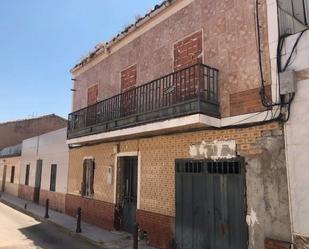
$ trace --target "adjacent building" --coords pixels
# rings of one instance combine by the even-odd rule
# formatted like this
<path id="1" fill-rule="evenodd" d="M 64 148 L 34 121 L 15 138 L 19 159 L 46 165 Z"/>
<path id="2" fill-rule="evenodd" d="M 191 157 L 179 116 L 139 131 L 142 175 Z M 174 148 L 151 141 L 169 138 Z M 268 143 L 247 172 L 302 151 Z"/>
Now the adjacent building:
<path id="1" fill-rule="evenodd" d="M 49 204 L 52 209 L 59 211 L 64 212 L 65 208 L 65 195 L 67 191 L 68 163 L 68 147 L 66 143 L 66 128 L 63 128 L 24 140 L 22 143 L 21 164 L 20 173 L 19 197 L 36 202 L 42 205 L 45 205 L 46 199 L 49 199 Z"/>
<path id="2" fill-rule="evenodd" d="M 7 147 L 1 150 L 0 151 L 0 192 L 4 192 L 18 197 L 19 177 L 20 166 L 21 150 L 21 144 L 18 144 L 18 145 Z"/>
<path id="3" fill-rule="evenodd" d="M 65 128 L 67 125 L 67 121 L 63 118 L 54 114 L 47 115 L 33 118 L 12 121 L 0 123 L 0 191 L 17 196 L 19 187 L 20 175 L 20 165 L 22 149 L 22 144 L 23 140 L 31 137 L 62 128 Z"/>
<path id="4" fill-rule="evenodd" d="M 31 137 L 40 135 L 47 132 L 66 127 L 67 125 L 67 120 L 61 117 L 54 114 L 49 114 L 51 115 L 47 115 L 31 118 L 11 121 L 0 123 L 0 149 L 22 143 L 23 140 Z"/>
<path id="5" fill-rule="evenodd" d="M 279 55 L 274 52 L 271 58 L 273 66 L 277 64 L 279 58 L 280 65 L 279 72 L 281 83 L 281 92 L 288 91 L 291 97 L 290 114 L 288 119 L 284 127 L 286 151 L 286 158 L 288 174 L 288 180 L 291 216 L 291 220 L 294 249 L 304 249 L 309 248 L 309 185 L 308 187 L 309 175 L 308 165 L 309 157 L 309 131 L 308 127 L 309 121 L 309 99 L 308 95 L 309 89 L 309 14 L 309 1 L 293 1 L 279 1 L 278 5 L 274 1 L 273 6 L 278 6 L 278 20 L 274 15 L 274 19 L 270 27 L 273 31 L 269 41 L 274 45 L 281 44 Z M 276 28 L 279 23 L 279 30 Z"/>
<path id="6" fill-rule="evenodd" d="M 118 229 L 132 232 L 134 223 L 138 223 L 141 236 L 147 238 L 150 244 L 158 248 L 249 248 L 253 249 L 288 248 L 293 242 L 286 159 L 284 135 L 284 123 L 288 117 L 291 94 L 289 90 L 281 91 L 278 70 L 276 61 L 279 41 L 272 40 L 281 30 L 291 24 L 297 33 L 299 25 L 289 23 L 281 16 L 276 1 L 240 1 L 170 0 L 162 3 L 108 42 L 100 44 L 71 70 L 74 82 L 73 111 L 69 116 L 68 136 L 69 154 L 68 192 L 66 196 L 66 213 L 75 216 L 77 208 L 81 207 L 84 220 L 107 229 Z"/>

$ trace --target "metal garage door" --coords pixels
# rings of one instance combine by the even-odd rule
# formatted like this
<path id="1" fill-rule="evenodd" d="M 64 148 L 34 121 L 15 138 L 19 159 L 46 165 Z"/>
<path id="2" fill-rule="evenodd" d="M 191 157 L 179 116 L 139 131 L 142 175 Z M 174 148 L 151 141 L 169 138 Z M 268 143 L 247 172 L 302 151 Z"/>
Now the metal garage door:
<path id="1" fill-rule="evenodd" d="M 176 160 L 176 244 L 178 249 L 243 249 L 247 248 L 247 227 L 245 219 L 245 200 L 244 173 L 242 159 L 237 158 L 232 160 L 219 161 L 203 160 L 185 160 L 187 159 Z"/>

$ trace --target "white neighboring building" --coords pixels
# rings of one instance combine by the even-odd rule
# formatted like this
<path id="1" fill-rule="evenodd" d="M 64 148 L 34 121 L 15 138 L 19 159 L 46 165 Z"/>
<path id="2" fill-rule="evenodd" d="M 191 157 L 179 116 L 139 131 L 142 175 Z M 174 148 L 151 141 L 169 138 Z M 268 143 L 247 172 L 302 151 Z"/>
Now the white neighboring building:
<path id="1" fill-rule="evenodd" d="M 50 207 L 56 210 L 64 212 L 65 206 L 65 195 L 67 191 L 68 163 L 68 146 L 66 143 L 66 128 L 64 128 L 28 139 L 23 141 L 22 148 L 21 162 L 19 196 L 26 199 L 45 205 L 46 199 L 49 199 Z"/>
<path id="2" fill-rule="evenodd" d="M 295 94 L 292 102 L 290 106 L 290 116 L 284 127 L 286 151 L 286 160 L 289 190 L 292 239 L 294 249 L 302 249 L 309 248 L 309 147 L 309 1 L 283 0 L 277 2 L 272 0 L 268 0 L 269 24 L 269 38 L 272 69 L 277 71 L 277 59 L 281 60 L 282 72 L 294 71 L 295 83 Z M 279 41 L 280 36 L 283 43 L 281 54 L 277 54 L 277 48 Z M 285 80 L 283 76 L 280 83 L 281 89 L 285 88 L 281 82 Z M 273 82 L 278 75 L 273 74 Z M 287 84 L 288 88 L 294 85 L 294 84 Z"/>

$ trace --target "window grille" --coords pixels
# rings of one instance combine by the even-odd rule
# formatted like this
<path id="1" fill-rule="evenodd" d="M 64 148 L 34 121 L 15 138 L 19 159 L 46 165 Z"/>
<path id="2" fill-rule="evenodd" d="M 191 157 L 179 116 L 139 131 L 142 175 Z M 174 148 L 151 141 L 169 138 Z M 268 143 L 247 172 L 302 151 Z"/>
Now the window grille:
<path id="1" fill-rule="evenodd" d="M 195 174 L 199 173 L 214 174 L 241 174 L 241 167 L 242 163 L 240 159 L 222 160 L 215 161 L 211 160 L 199 160 L 183 159 L 179 159 L 177 160 L 176 161 L 176 172 L 179 173 L 188 173 Z"/>

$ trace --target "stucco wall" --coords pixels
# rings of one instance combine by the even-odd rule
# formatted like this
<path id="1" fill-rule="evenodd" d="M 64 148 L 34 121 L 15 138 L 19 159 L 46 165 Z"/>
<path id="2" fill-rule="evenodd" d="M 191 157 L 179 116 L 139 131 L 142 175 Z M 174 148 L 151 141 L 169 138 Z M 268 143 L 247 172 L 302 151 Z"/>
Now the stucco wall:
<path id="1" fill-rule="evenodd" d="M 17 157 L 13 157 L 3 158 L 0 159 L 0 189 L 2 185 L 3 173 L 4 165 L 6 165 L 6 175 L 5 188 L 5 192 L 16 196 L 18 195 L 19 176 L 20 170 L 20 158 L 18 155 Z M 10 182 L 11 178 L 11 170 L 12 166 L 15 166 L 15 171 L 14 182 L 12 183 Z"/>
<path id="2" fill-rule="evenodd" d="M 291 215 L 293 233 L 296 237 L 296 248 L 309 248 L 309 188 L 308 184 L 309 180 L 309 172 L 308 168 L 309 154 L 309 131 L 308 127 L 309 119 L 309 96 L 308 98 L 309 87 L 309 32 L 307 31 L 300 40 L 300 41 L 297 47 L 297 53 L 293 60 L 293 62 L 289 67 L 289 69 L 296 70 L 297 82 L 297 86 L 296 94 L 291 106 L 291 113 L 289 121 L 285 124 L 286 136 L 287 158 L 288 173 L 289 177 L 290 195 L 292 217 Z M 284 59 L 288 56 L 299 34 L 289 37 L 286 42 Z"/>
<path id="3" fill-rule="evenodd" d="M 44 134 L 38 137 L 34 137 L 23 141 L 22 155 L 21 160 L 21 169 L 20 180 L 21 184 L 25 184 L 25 179 L 26 165 L 30 163 L 30 169 L 29 186 L 34 187 L 35 181 L 36 162 L 39 158 L 43 161 L 42 172 L 41 188 L 45 190 L 50 190 L 50 178 L 51 164 L 57 164 L 56 191 L 62 193 L 66 193 L 67 188 L 68 156 L 68 147 L 66 143 L 66 128 L 58 130 Z"/>
<path id="4" fill-rule="evenodd" d="M 247 220 L 249 225 L 250 247 L 258 249 L 263 248 L 265 236 L 284 240 L 290 240 L 290 226 L 288 196 L 283 135 L 281 127 L 278 122 L 254 127 L 222 130 L 210 130 L 182 133 L 173 135 L 139 139 L 119 142 L 119 153 L 139 151 L 140 169 L 140 182 L 139 209 L 172 217 L 175 217 L 175 158 L 191 158 L 190 146 L 204 141 L 209 142 L 216 140 L 235 140 L 237 147 L 237 153 L 245 157 L 246 164 L 247 194 L 248 215 Z M 114 185 L 107 185 L 107 174 L 109 166 L 114 166 L 115 158 L 114 143 L 102 143 L 96 145 L 70 149 L 70 163 L 68 189 L 68 193 L 79 195 L 82 178 L 82 166 L 84 157 L 94 156 L 96 162 L 94 186 L 94 198 L 107 202 L 114 202 Z"/>
<path id="5" fill-rule="evenodd" d="M 176 42 L 199 30 L 203 30 L 203 43 L 204 63 L 220 70 L 219 77 L 220 101 L 222 116 L 230 116 L 230 94 L 244 91 L 250 89 L 257 89 L 260 85 L 260 81 L 257 50 L 254 1 L 247 1 L 239 0 L 233 1 L 219 0 L 215 1 L 209 0 L 196 0 L 191 3 L 154 27 L 142 34 L 137 38 L 110 55 L 101 62 L 84 72 L 75 76 L 74 87 L 73 110 L 81 109 L 87 105 L 87 89 L 90 85 L 99 84 L 99 101 L 120 92 L 121 71 L 132 65 L 137 64 L 137 84 L 142 84 L 167 74 L 173 71 L 173 47 Z M 263 48 L 265 77 L 269 84 L 269 62 L 268 55 L 266 9 L 264 1 L 261 1 L 261 23 L 264 33 L 263 37 L 265 42 Z"/>

